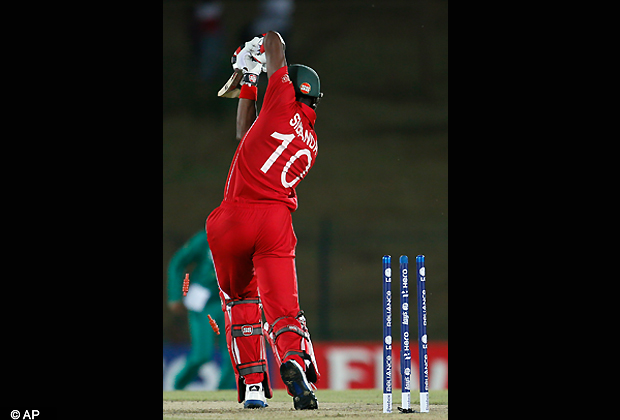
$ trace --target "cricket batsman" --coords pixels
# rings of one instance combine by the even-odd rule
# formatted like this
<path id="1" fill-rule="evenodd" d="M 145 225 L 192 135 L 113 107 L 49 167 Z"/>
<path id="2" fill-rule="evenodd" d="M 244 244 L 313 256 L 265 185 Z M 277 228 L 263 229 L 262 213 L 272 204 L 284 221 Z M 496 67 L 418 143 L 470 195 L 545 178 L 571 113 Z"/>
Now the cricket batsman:
<path id="1" fill-rule="evenodd" d="M 318 409 L 318 403 L 313 390 L 320 376 L 305 318 L 299 304 L 295 257 L 296 237 L 293 229 L 291 213 L 299 207 L 295 189 L 315 163 L 318 149 L 317 137 L 314 128 L 316 117 L 315 109 L 321 96 L 319 77 L 313 69 L 302 65 L 286 65 L 285 43 L 279 33 L 270 30 L 239 47 L 233 56 L 233 76 L 217 95 L 237 99 L 236 136 L 240 142 L 232 160 L 225 186 L 223 202 L 207 217 L 206 230 L 214 261 L 222 305 L 228 349 L 237 380 L 238 400 L 246 409 L 267 407 L 266 398 L 273 398 L 268 373 L 264 335 L 272 347 L 282 379 L 292 397 L 295 409 Z M 266 70 L 268 83 L 259 116 L 256 109 L 258 75 Z M 267 322 L 261 325 L 261 309 Z"/>

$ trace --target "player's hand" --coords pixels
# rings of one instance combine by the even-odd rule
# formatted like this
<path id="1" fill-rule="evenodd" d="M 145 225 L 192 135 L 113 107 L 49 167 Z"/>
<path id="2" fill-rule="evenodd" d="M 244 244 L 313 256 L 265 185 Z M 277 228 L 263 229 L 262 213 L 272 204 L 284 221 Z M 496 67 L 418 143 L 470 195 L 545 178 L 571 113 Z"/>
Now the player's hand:
<path id="1" fill-rule="evenodd" d="M 257 64 L 262 64 L 252 57 L 252 51 L 253 47 L 251 46 L 240 46 L 235 52 L 231 60 L 233 70 L 240 70 L 244 73 L 249 72 L 259 74 L 261 70 L 259 67 L 257 73 Z"/>
<path id="2" fill-rule="evenodd" d="M 263 44 L 265 33 L 255 37 L 252 40 L 248 41 L 245 45 L 251 53 L 254 60 L 262 64 L 261 71 L 266 72 L 266 57 L 264 48 Z"/>
<path id="3" fill-rule="evenodd" d="M 233 55 L 231 62 L 232 62 L 233 70 L 241 70 L 245 73 L 249 72 L 256 75 L 259 75 L 261 71 L 266 71 L 266 57 L 263 45 L 264 34 L 256 37 L 237 48 L 237 49 Z M 256 64 L 261 64 L 260 69 Z"/>
<path id="4" fill-rule="evenodd" d="M 177 301 L 170 302 L 169 301 L 168 306 L 171 312 L 176 315 L 182 315 L 185 311 L 185 307 L 181 300 Z"/>
<path id="5" fill-rule="evenodd" d="M 258 83 L 258 77 L 262 71 L 266 71 L 265 56 L 262 52 L 263 60 L 255 58 L 261 55 L 262 43 L 263 34 L 239 46 L 231 58 L 231 62 L 234 73 L 218 93 L 218 97 L 235 98 L 239 97 L 242 85 L 248 84 L 254 86 Z"/>
<path id="6" fill-rule="evenodd" d="M 233 70 L 239 70 L 243 71 L 246 66 L 246 61 L 250 55 L 249 51 L 246 50 L 244 45 L 238 47 L 236 51 L 233 54 L 231 61 Z"/>
<path id="7" fill-rule="evenodd" d="M 237 50 L 233 56 L 233 70 L 241 70 L 243 74 L 242 84 L 249 84 L 255 86 L 258 82 L 258 78 L 262 70 L 263 65 L 252 56 L 251 51 L 253 47 L 250 45 Z"/>
<path id="8" fill-rule="evenodd" d="M 265 50 L 261 48 L 262 46 L 263 41 L 264 37 L 264 33 L 262 35 L 254 37 L 253 39 L 245 43 L 245 46 L 254 57 L 256 57 L 260 55 Z"/>

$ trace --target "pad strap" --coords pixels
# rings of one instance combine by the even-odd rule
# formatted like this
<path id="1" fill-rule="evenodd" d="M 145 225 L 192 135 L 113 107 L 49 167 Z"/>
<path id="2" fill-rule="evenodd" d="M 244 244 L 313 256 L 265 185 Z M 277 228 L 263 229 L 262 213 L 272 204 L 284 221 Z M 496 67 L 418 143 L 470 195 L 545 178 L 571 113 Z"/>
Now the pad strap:
<path id="1" fill-rule="evenodd" d="M 294 332 L 301 336 L 302 337 L 308 339 L 310 338 L 309 334 L 304 331 L 300 328 L 294 325 L 287 325 L 285 326 L 274 333 L 274 341 L 281 334 L 288 331 Z"/>
<path id="2" fill-rule="evenodd" d="M 267 372 L 266 360 L 262 359 L 261 360 L 252 362 L 245 363 L 237 365 L 237 368 L 240 376 L 245 376 L 252 373 L 260 373 Z"/>
<path id="3" fill-rule="evenodd" d="M 285 353 L 284 356 L 283 360 L 288 358 L 289 356 L 293 355 L 297 355 L 301 357 L 303 359 L 311 361 L 311 360 L 310 356 L 306 353 L 302 351 L 298 351 L 292 350 Z"/>
<path id="4" fill-rule="evenodd" d="M 274 333 L 273 332 L 274 328 L 278 322 L 284 319 L 292 318 L 288 316 L 284 316 L 276 319 L 271 326 L 269 330 L 269 335 L 273 334 L 273 338 L 274 342 L 279 335 L 285 332 L 289 331 L 294 332 L 304 338 L 309 340 L 310 336 L 308 332 L 301 328 L 295 325 L 287 325 L 279 329 Z M 305 327 L 305 319 L 303 310 L 300 310 L 295 319 L 299 321 L 303 321 L 300 323 Z"/>
<path id="5" fill-rule="evenodd" d="M 231 331 L 232 337 L 246 337 L 254 335 L 263 335 L 263 333 L 260 322 L 255 324 L 233 324 L 231 327 Z"/>
<path id="6" fill-rule="evenodd" d="M 230 307 L 231 307 L 238 304 L 248 304 L 252 303 L 256 304 L 260 304 L 260 299 L 258 298 L 253 298 L 255 299 L 238 300 L 234 300 L 230 299 L 226 301 L 226 305 Z"/>

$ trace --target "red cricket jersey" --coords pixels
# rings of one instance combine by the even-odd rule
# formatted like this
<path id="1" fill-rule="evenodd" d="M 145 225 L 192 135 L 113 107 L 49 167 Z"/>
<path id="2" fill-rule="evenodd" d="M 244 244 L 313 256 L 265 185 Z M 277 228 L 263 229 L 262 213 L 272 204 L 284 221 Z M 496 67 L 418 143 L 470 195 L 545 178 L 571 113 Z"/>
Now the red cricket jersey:
<path id="1" fill-rule="evenodd" d="M 308 106 L 296 101 L 294 88 L 289 78 L 287 65 L 275 72 L 270 78 L 259 115 L 251 127 L 240 142 L 235 153 L 229 172 L 224 193 L 224 201 L 231 203 L 258 203 L 280 202 L 287 205 L 291 211 L 295 211 L 298 205 L 295 187 L 306 175 L 315 162 L 318 149 L 317 137 L 313 127 L 316 119 L 316 112 Z"/>

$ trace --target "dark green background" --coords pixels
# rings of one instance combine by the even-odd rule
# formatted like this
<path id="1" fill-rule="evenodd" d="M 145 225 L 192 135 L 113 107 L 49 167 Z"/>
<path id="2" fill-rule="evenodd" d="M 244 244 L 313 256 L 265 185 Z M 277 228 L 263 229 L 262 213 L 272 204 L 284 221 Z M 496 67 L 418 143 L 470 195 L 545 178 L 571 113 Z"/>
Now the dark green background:
<path id="1" fill-rule="evenodd" d="M 298 243 L 296 260 L 301 304 L 314 340 L 381 340 L 381 256 L 391 254 L 396 268 L 399 255 L 406 254 L 414 264 L 416 254 L 426 254 L 430 339 L 448 339 L 448 1 L 296 1 L 292 32 L 286 40 L 288 63 L 307 64 L 319 73 L 324 98 L 317 110 L 316 130 L 320 149 L 313 169 L 297 189 L 300 209 L 292 215 Z M 189 341 L 185 318 L 171 316 L 166 306 L 166 268 L 172 253 L 205 224 L 206 217 L 221 201 L 228 169 L 237 144 L 234 127 L 236 100 L 218 98 L 216 93 L 230 75 L 229 56 L 241 42 L 240 33 L 256 12 L 257 1 L 223 1 L 227 55 L 215 64 L 222 79 L 212 83 L 201 82 L 196 75 L 189 28 L 193 1 L 163 1 L 163 333 L 165 342 Z M 263 77 L 259 86 L 259 98 L 265 93 L 266 81 Z"/>

